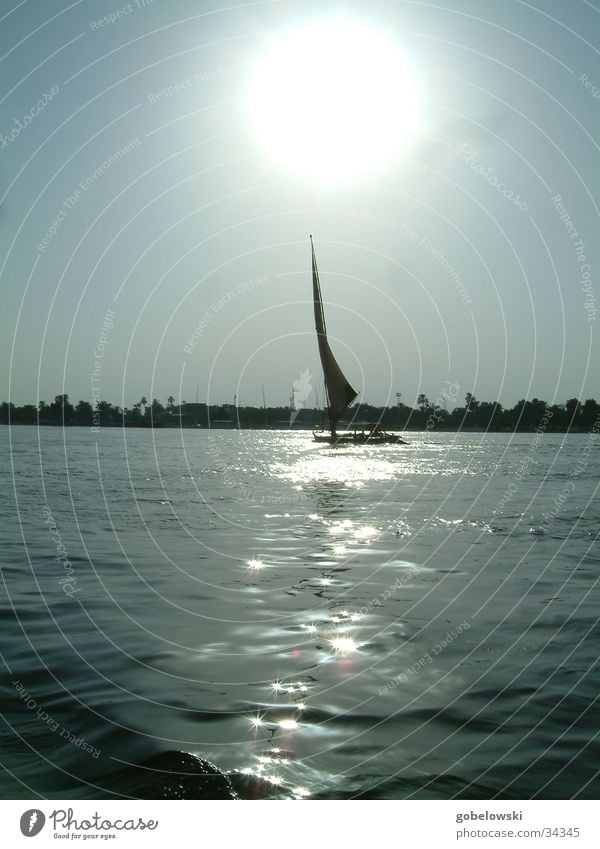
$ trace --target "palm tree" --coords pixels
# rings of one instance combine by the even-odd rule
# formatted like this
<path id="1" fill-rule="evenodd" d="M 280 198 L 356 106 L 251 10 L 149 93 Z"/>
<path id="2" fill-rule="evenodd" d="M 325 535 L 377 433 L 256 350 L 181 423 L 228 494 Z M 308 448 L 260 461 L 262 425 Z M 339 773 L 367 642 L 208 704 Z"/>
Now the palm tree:
<path id="1" fill-rule="evenodd" d="M 473 394 L 468 391 L 465 397 L 466 407 L 467 412 L 473 412 L 478 408 L 479 403 Z"/>

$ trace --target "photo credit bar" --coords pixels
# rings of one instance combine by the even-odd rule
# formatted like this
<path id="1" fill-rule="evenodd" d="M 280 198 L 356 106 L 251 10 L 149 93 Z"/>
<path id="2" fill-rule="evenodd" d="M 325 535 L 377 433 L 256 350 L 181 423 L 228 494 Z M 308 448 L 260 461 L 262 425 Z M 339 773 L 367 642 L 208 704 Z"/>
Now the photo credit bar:
<path id="1" fill-rule="evenodd" d="M 282 833 L 288 849 L 304 849 L 309 836 L 306 828 L 290 827 L 296 819 L 318 815 L 319 843 L 338 842 L 346 849 L 362 849 L 373 840 L 375 823 L 377 834 L 397 835 L 390 845 L 397 846 L 415 845 L 446 847 L 454 845 L 508 847 L 531 847 L 540 843 L 587 849 L 598 847 L 597 801 L 527 800 L 486 801 L 452 800 L 280 800 L 264 801 L 190 800 L 184 804 L 179 800 L 46 800 L 37 798 L 1 801 L 0 808 L 3 844 L 9 847 L 21 846 L 30 836 L 36 846 L 60 845 L 59 840 L 105 843 L 117 840 L 116 846 L 181 847 L 198 847 L 201 834 L 223 846 L 259 843 L 267 849 L 280 845 Z"/>

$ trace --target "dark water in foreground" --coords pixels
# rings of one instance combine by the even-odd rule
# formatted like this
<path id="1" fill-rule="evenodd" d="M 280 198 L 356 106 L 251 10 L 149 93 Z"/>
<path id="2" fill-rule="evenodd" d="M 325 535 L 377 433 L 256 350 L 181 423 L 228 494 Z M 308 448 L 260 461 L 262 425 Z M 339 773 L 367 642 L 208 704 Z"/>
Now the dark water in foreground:
<path id="1" fill-rule="evenodd" d="M 93 798 L 111 795 L 228 795 L 228 786 L 217 770 L 197 780 L 186 775 L 165 782 L 163 770 L 193 771 L 191 753 L 229 773 L 239 796 L 335 798 L 594 798 L 600 791 L 598 569 L 600 441 L 586 435 L 408 434 L 410 446 L 315 448 L 307 433 L 273 432 L 107 430 L 0 428 L 3 456 L 2 513 L 10 515 L 2 530 L 1 779 L 3 797 Z M 153 758 L 144 770 L 132 767 Z"/>

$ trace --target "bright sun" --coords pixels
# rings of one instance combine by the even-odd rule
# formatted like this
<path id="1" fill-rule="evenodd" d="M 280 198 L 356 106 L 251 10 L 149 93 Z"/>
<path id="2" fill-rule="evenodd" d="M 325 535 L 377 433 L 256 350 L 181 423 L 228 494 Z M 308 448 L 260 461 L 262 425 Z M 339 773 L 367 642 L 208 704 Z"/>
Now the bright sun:
<path id="1" fill-rule="evenodd" d="M 256 64 L 252 76 L 248 100 L 252 122 L 259 137 L 273 159 L 299 173 L 326 180 L 342 179 L 367 173 L 384 166 L 403 148 L 419 129 L 419 115 L 416 85 L 403 57 L 386 35 L 368 26 L 346 18 L 337 18 L 310 24 L 282 36 Z"/>

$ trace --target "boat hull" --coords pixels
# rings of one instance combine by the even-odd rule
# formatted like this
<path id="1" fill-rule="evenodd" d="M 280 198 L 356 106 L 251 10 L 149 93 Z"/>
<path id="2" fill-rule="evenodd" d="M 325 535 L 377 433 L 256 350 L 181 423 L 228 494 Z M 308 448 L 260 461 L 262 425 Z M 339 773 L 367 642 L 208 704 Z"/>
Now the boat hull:
<path id="1" fill-rule="evenodd" d="M 371 445 L 388 444 L 407 445 L 408 443 L 397 434 L 383 432 L 373 435 L 358 433 L 345 433 L 339 434 L 334 437 L 330 434 L 322 433 L 314 433 L 313 436 L 314 441 L 333 445 L 362 445 L 367 444 Z"/>

